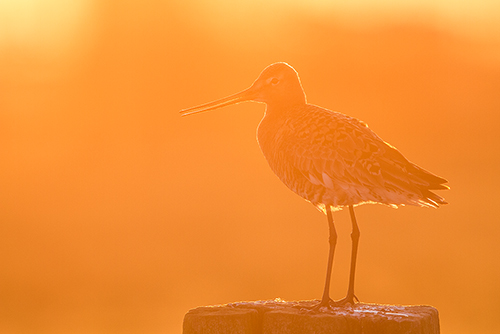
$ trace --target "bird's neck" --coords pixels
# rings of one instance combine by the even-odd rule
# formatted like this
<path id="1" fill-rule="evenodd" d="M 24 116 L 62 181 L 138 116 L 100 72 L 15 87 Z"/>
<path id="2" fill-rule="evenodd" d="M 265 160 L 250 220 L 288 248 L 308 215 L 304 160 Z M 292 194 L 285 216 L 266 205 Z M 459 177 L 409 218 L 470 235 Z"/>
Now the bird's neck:
<path id="1" fill-rule="evenodd" d="M 268 96 L 265 101 L 267 105 L 267 111 L 272 114 L 285 112 L 286 113 L 291 110 L 299 108 L 307 103 L 305 94 L 300 84 L 299 85 L 286 87 L 286 91 L 276 95 Z"/>
<path id="2" fill-rule="evenodd" d="M 257 135 L 260 146 L 267 158 L 269 158 L 267 155 L 266 148 L 273 148 L 276 136 L 279 136 L 280 132 L 288 121 L 296 118 L 298 114 L 303 113 L 307 108 L 307 103 L 294 103 L 296 104 L 278 105 L 268 104 L 264 115 L 258 127 Z"/>
<path id="3" fill-rule="evenodd" d="M 293 100 L 283 101 L 280 103 L 268 103 L 266 110 L 266 116 L 272 118 L 281 118 L 285 119 L 290 118 L 298 112 L 305 109 L 307 104 L 304 96 L 304 100 Z"/>

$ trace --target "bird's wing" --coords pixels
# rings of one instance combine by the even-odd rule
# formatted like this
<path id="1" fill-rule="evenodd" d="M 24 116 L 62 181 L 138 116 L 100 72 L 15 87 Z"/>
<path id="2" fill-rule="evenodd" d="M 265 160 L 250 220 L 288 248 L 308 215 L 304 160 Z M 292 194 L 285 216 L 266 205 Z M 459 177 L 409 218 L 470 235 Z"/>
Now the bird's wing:
<path id="1" fill-rule="evenodd" d="M 428 190 L 447 188 L 441 184 L 447 181 L 438 177 L 409 162 L 398 150 L 381 139 L 361 121 L 343 114 L 330 111 L 317 107 L 302 118 L 295 118 L 294 124 L 290 124 L 294 138 L 289 140 L 283 147 L 285 151 L 284 156 L 290 159 L 289 163 L 301 174 L 311 182 L 333 190 L 340 188 L 351 192 L 355 191 L 361 196 L 369 199 L 382 190 L 397 194 L 407 194 L 411 197 L 429 200 L 432 206 L 436 203 L 442 203 L 443 199 Z M 316 121 L 308 122 L 306 117 L 317 117 Z"/>
<path id="2" fill-rule="evenodd" d="M 380 165 L 376 158 L 381 154 L 381 147 L 386 144 L 363 123 L 355 119 L 339 113 L 334 113 L 326 111 L 310 113 L 305 116 L 318 118 L 313 122 L 298 117 L 289 127 L 294 131 L 290 131 L 290 139 L 284 141 L 283 149 L 285 152 L 284 156 L 289 158 L 291 164 L 313 183 L 318 182 L 328 188 L 335 184 L 341 187 L 354 185 L 375 186 L 383 186 L 383 180 L 381 176 Z"/>

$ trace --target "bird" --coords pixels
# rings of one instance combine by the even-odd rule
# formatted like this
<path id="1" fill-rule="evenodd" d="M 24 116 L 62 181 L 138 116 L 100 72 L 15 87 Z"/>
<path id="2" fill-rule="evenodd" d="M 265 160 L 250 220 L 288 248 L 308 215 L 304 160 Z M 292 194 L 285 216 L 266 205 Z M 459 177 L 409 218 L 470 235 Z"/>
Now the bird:
<path id="1" fill-rule="evenodd" d="M 266 103 L 266 110 L 257 128 L 257 141 L 271 169 L 286 186 L 326 215 L 329 228 L 329 250 L 325 283 L 322 297 L 316 305 L 315 309 L 339 307 L 360 302 L 354 292 L 355 272 L 360 232 L 353 208 L 363 204 L 381 204 L 395 208 L 407 205 L 436 208 L 447 203 L 444 198 L 432 191 L 448 189 L 447 180 L 428 171 L 409 161 L 393 146 L 382 139 L 363 122 L 353 117 L 308 103 L 297 71 L 284 61 L 267 66 L 249 88 L 218 100 L 181 110 L 181 115 L 186 116 L 248 101 Z M 352 227 L 351 238 L 351 258 L 348 289 L 345 297 L 339 300 L 330 299 L 330 283 L 337 238 L 333 215 L 334 211 L 349 209 Z"/>

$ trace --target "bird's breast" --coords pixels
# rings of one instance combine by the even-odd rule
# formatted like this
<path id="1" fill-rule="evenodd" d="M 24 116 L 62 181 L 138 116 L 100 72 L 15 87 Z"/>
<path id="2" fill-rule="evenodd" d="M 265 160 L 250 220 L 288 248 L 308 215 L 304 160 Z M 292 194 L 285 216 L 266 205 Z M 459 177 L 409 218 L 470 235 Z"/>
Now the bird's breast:
<path id="1" fill-rule="evenodd" d="M 325 191 L 323 186 L 319 183 L 313 181 L 297 168 L 301 163 L 302 155 L 300 142 L 303 140 L 303 130 L 291 118 L 279 117 L 272 115 L 266 114 L 261 121 L 257 130 L 257 139 L 260 147 L 271 169 L 287 187 L 300 196 L 314 204 L 322 201 L 321 197 Z"/>
<path id="2" fill-rule="evenodd" d="M 285 153 L 285 145 L 293 145 L 292 139 L 294 136 L 294 130 L 290 123 L 286 118 L 282 118 L 266 114 L 261 121 L 257 130 L 257 137 L 258 143 L 271 168 L 276 173 L 280 176 L 277 169 L 284 168 L 286 164 Z"/>

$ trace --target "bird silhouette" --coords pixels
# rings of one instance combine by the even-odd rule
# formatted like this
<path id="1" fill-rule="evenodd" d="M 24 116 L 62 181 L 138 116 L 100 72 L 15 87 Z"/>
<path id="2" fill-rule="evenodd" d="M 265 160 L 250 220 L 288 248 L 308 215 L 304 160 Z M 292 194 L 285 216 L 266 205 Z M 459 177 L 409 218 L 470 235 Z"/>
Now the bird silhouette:
<path id="1" fill-rule="evenodd" d="M 261 102 L 267 105 L 265 113 L 258 127 L 257 138 L 260 147 L 271 169 L 287 187 L 326 214 L 329 227 L 329 252 L 325 285 L 322 298 L 317 307 L 329 307 L 353 304 L 358 300 L 354 293 L 354 285 L 357 253 L 360 234 L 353 207 L 367 203 L 383 204 L 395 208 L 406 205 L 425 207 L 437 207 L 448 202 L 430 190 L 449 189 L 446 179 L 433 174 L 409 161 L 393 146 L 384 141 L 361 121 L 355 118 L 308 103 L 297 72 L 288 64 L 279 61 L 266 67 L 252 85 L 247 89 L 219 100 L 182 110 L 181 114 L 185 116 L 247 101 Z M 329 296 L 330 282 L 337 237 L 333 217 L 333 212 L 345 208 L 349 209 L 352 226 L 352 249 L 349 282 L 346 297 L 334 302 Z"/>

